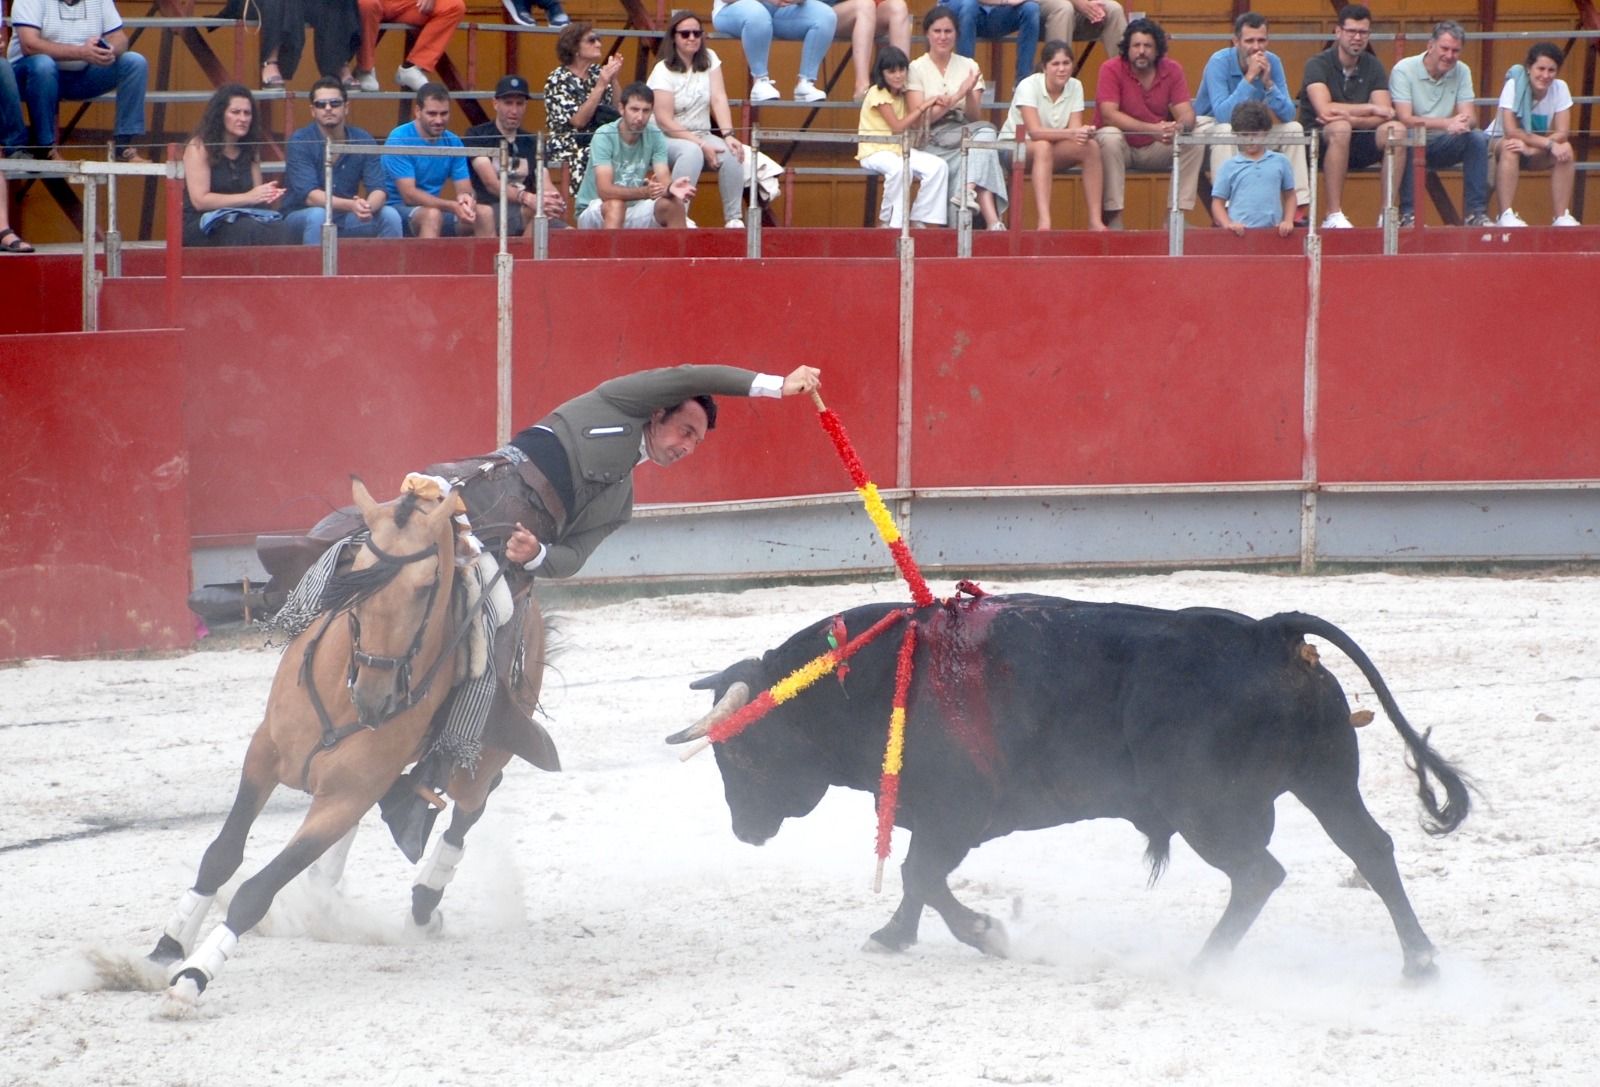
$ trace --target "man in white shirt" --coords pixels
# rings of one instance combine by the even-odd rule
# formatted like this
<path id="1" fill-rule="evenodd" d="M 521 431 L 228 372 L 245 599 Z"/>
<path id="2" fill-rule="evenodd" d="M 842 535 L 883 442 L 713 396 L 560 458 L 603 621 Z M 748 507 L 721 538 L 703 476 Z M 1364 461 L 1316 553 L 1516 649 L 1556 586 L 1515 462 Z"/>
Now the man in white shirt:
<path id="1" fill-rule="evenodd" d="M 116 95 L 114 138 L 118 162 L 147 162 L 135 144 L 145 131 L 144 109 L 148 66 L 144 56 L 129 51 L 129 40 L 113 0 L 17 0 L 12 12 L 13 37 L 8 54 L 16 76 L 21 100 L 27 104 L 31 126 L 31 143 L 50 157 L 59 157 L 56 148 L 59 101 L 93 99 L 114 90 Z"/>

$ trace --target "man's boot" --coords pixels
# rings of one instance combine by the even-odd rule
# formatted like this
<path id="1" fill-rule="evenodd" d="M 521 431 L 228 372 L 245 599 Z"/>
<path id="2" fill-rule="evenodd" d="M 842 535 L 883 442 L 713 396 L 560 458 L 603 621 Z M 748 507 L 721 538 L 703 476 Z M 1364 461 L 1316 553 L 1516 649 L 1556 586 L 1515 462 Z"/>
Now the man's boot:
<path id="1" fill-rule="evenodd" d="M 423 856 L 432 827 L 445 802 L 440 794 L 448 780 L 449 765 L 441 755 L 433 754 L 420 761 L 409 773 L 401 775 L 379 801 L 381 818 L 389 827 L 396 843 L 409 862 L 418 863 Z"/>

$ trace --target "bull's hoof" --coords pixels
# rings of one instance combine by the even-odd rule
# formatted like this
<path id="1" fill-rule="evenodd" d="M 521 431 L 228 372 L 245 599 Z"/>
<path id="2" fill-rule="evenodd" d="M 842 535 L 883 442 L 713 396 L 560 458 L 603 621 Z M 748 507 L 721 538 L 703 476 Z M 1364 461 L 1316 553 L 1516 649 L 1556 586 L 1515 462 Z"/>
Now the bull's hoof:
<path id="1" fill-rule="evenodd" d="M 1009 958 L 1009 937 L 1002 923 L 992 917 L 980 916 L 972 924 L 970 939 L 966 941 L 987 955 L 998 958 Z"/>
<path id="2" fill-rule="evenodd" d="M 163 934 L 155 947 L 146 958 L 151 962 L 162 965 L 170 965 L 181 961 L 185 956 L 184 950 L 180 944 L 169 935 Z"/>
<path id="3" fill-rule="evenodd" d="M 897 941 L 885 936 L 881 933 L 874 933 L 862 946 L 863 952 L 878 954 L 896 954 L 901 953 L 914 944 L 916 940 L 904 941 Z"/>

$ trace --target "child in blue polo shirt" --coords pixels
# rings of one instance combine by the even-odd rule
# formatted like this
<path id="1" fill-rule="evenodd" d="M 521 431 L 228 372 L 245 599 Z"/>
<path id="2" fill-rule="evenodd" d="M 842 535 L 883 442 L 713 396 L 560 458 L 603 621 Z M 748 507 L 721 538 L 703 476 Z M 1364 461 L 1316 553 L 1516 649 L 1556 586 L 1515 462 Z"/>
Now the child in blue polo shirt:
<path id="1" fill-rule="evenodd" d="M 1275 226 L 1281 236 L 1288 236 L 1294 230 L 1295 188 L 1292 168 L 1286 156 L 1279 152 L 1266 150 L 1264 143 L 1246 143 L 1239 146 L 1239 153 L 1225 161 L 1213 183 L 1212 211 L 1220 227 L 1242 236 L 1246 228 L 1267 228 Z M 1250 100 L 1236 107 L 1229 121 L 1236 135 L 1263 135 L 1271 130 L 1272 119 L 1265 104 Z"/>

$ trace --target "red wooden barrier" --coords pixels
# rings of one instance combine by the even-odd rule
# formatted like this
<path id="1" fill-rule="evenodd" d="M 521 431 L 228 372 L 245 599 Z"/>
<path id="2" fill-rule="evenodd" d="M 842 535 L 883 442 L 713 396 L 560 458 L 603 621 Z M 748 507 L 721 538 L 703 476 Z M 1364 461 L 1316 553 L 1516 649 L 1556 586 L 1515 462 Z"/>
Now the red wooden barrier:
<path id="1" fill-rule="evenodd" d="M 4 337 L 0 339 L 0 455 L 8 474 L 7 499 L 0 507 L 0 659 L 187 646 L 193 639 L 194 621 L 184 604 L 189 585 L 190 535 L 186 512 L 189 453 L 184 439 L 180 334 L 173 331 Z"/>

